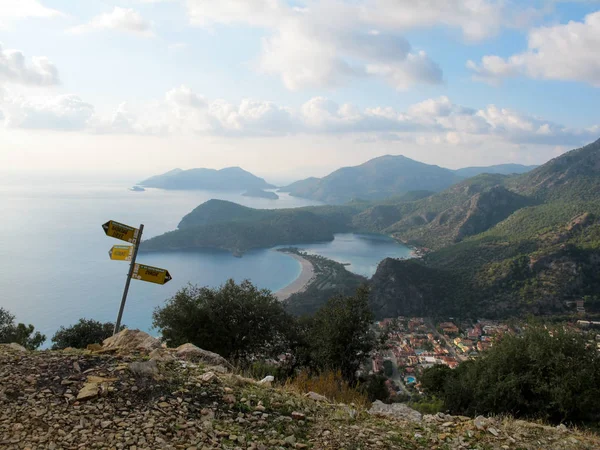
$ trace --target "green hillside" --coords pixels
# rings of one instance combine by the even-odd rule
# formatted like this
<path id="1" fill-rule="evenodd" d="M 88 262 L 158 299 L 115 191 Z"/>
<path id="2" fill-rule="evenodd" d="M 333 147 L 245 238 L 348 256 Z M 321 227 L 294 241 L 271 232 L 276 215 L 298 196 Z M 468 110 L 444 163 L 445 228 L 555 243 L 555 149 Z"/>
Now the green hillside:
<path id="1" fill-rule="evenodd" d="M 314 199 L 333 204 L 341 204 L 357 198 L 368 200 L 379 200 L 410 191 L 424 190 L 431 191 L 440 191 L 464 178 L 452 171 L 438 166 L 425 164 L 402 156 L 385 155 L 371 160 L 357 166 L 341 168 L 320 179 L 312 178 L 297 182 L 280 189 L 295 196 Z"/>
<path id="2" fill-rule="evenodd" d="M 463 237 L 462 241 L 451 244 L 434 219 L 420 227 L 401 228 L 398 223 L 394 225 L 401 236 L 412 242 L 425 241 L 438 250 L 428 254 L 422 261 L 382 261 L 371 283 L 373 307 L 380 317 L 403 314 L 407 311 L 425 313 L 436 312 L 467 316 L 503 317 L 523 313 L 546 314 L 573 313 L 574 305 L 568 301 L 586 298 L 585 308 L 588 313 L 600 313 L 600 140 L 581 149 L 572 151 L 525 175 L 502 179 L 502 185 L 483 192 L 501 194 L 503 201 L 499 204 L 497 198 L 491 202 L 497 209 L 483 218 L 506 217 L 487 229 L 480 225 L 477 233 Z M 449 206 L 444 213 L 460 205 L 462 189 L 446 198 Z M 429 204 L 436 205 L 457 186 L 430 198 Z M 449 227 L 455 237 L 461 227 Z M 417 214 L 413 211 L 404 222 Z M 421 204 L 418 212 L 422 213 L 425 207 Z M 454 225 L 467 223 L 455 220 Z M 436 227 L 440 234 L 433 233 Z"/>

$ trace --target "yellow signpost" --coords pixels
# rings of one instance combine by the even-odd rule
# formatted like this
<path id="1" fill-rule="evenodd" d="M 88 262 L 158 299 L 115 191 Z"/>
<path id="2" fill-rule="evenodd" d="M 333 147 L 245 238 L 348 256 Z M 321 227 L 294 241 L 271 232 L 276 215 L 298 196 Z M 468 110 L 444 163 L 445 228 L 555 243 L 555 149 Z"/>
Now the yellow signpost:
<path id="1" fill-rule="evenodd" d="M 133 246 L 117 245 L 113 246 L 109 252 L 109 256 L 113 260 L 130 261 L 130 265 L 119 311 L 115 325 L 113 335 L 117 333 L 119 329 L 130 284 L 132 278 L 163 285 L 171 280 L 172 278 L 168 271 L 163 269 L 135 263 L 141 241 L 144 225 L 140 225 L 139 229 L 111 220 L 102 225 L 103 230 L 107 236 L 113 237 L 133 244 Z"/>
<path id="2" fill-rule="evenodd" d="M 134 250 L 134 246 L 115 245 L 108 252 L 111 260 L 131 261 L 133 254 Z"/>
<path id="3" fill-rule="evenodd" d="M 106 235 L 131 243 L 136 244 L 141 237 L 141 230 L 112 220 L 111 220 L 102 225 Z"/>
<path id="4" fill-rule="evenodd" d="M 168 270 L 140 264 L 135 264 L 133 272 L 133 278 L 138 280 L 150 282 L 163 285 L 170 281 L 172 279 L 168 271 Z"/>

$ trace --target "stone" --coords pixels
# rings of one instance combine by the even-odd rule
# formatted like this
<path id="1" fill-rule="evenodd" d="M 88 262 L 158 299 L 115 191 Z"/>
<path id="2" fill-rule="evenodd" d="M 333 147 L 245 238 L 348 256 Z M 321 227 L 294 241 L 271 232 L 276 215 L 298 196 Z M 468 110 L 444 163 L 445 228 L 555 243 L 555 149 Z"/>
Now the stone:
<path id="1" fill-rule="evenodd" d="M 306 397 L 316 401 L 328 402 L 328 399 L 324 396 L 320 394 L 311 391 L 307 393 L 306 392 L 305 397 Z"/>
<path id="2" fill-rule="evenodd" d="M 99 383 L 85 383 L 82 388 L 79 392 L 76 398 L 79 401 L 84 401 L 93 399 L 97 397 L 99 393 Z"/>
<path id="3" fill-rule="evenodd" d="M 92 343 L 94 344 L 88 344 L 86 348 L 88 350 L 95 352 L 102 350 L 102 345 L 97 343 Z"/>
<path id="4" fill-rule="evenodd" d="M 377 416 L 387 416 L 418 423 L 422 421 L 422 414 L 402 403 L 386 404 L 378 400 L 372 404 L 372 405 L 368 412 L 369 414 Z"/>
<path id="5" fill-rule="evenodd" d="M 129 364 L 128 369 L 135 375 L 141 377 L 153 377 L 158 375 L 159 371 L 157 363 L 155 360 L 148 360 L 150 361 L 137 362 L 133 362 Z"/>
<path id="6" fill-rule="evenodd" d="M 26 352 L 28 351 L 26 348 L 19 344 L 14 342 L 9 344 L 8 343 L 7 347 L 13 350 L 21 352 Z"/>
<path id="7" fill-rule="evenodd" d="M 291 413 L 291 415 L 292 419 L 297 420 L 305 420 L 306 417 L 305 414 L 304 414 L 300 412 L 295 411 Z"/>
<path id="8" fill-rule="evenodd" d="M 106 351 L 115 350 L 119 352 L 125 353 L 133 351 L 139 351 L 143 353 L 150 353 L 153 349 L 161 348 L 161 344 L 159 340 L 140 330 L 133 330 L 125 329 L 115 335 L 104 340 L 102 346 L 102 351 Z"/>
<path id="9" fill-rule="evenodd" d="M 269 375 L 268 375 L 258 382 L 259 385 L 262 385 L 271 386 L 275 378 L 273 376 Z"/>
<path id="10" fill-rule="evenodd" d="M 487 431 L 491 434 L 495 436 L 495 437 L 499 436 L 499 431 L 496 429 L 492 427 L 489 427 Z"/>
<path id="11" fill-rule="evenodd" d="M 563 433 L 567 433 L 568 432 L 568 428 L 563 424 L 561 424 L 556 427 L 556 428 L 559 432 Z"/>
<path id="12" fill-rule="evenodd" d="M 156 348 L 149 353 L 149 357 L 153 360 L 165 362 L 169 362 L 175 360 L 175 357 L 165 349 L 163 348 Z"/>
<path id="13" fill-rule="evenodd" d="M 215 353 L 201 349 L 191 343 L 187 343 L 180 346 L 176 349 L 175 355 L 177 358 L 204 363 L 208 365 L 217 366 L 231 367 L 225 358 Z"/>
<path id="14" fill-rule="evenodd" d="M 481 431 L 485 430 L 488 424 L 488 422 L 486 418 L 480 415 L 481 416 L 477 416 L 474 420 L 473 423 L 476 428 Z"/>
<path id="15" fill-rule="evenodd" d="M 118 381 L 118 378 L 108 378 L 97 376 L 88 376 L 87 378 L 87 382 L 92 383 L 109 383 L 113 382 Z"/>
<path id="16" fill-rule="evenodd" d="M 206 383 L 209 383 L 213 381 L 217 381 L 219 380 L 217 376 L 214 372 L 206 372 L 206 373 L 202 375 L 201 380 Z"/>

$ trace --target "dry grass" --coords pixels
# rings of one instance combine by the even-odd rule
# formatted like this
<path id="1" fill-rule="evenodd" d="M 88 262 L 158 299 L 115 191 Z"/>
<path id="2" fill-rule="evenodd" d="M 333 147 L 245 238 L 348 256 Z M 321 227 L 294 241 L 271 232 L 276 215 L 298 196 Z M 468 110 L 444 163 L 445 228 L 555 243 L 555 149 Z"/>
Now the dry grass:
<path id="1" fill-rule="evenodd" d="M 357 390 L 356 387 L 351 385 L 343 379 L 341 372 L 327 371 L 323 372 L 318 375 L 312 375 L 306 371 L 302 371 L 296 377 L 288 379 L 284 385 L 287 389 L 302 393 L 306 393 L 311 391 L 320 394 L 337 403 L 352 404 L 360 407 L 367 408 L 370 403 L 366 395 Z"/>

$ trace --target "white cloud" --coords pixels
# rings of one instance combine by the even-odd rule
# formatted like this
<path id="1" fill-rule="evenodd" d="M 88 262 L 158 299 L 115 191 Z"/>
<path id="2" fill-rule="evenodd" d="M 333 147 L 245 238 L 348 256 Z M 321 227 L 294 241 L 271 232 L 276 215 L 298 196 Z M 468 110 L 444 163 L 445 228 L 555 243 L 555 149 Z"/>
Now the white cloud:
<path id="1" fill-rule="evenodd" d="M 33 57 L 30 64 L 27 63 L 24 54 L 18 50 L 4 49 L 0 43 L 0 82 L 4 82 L 28 85 L 46 86 L 59 84 L 58 69 L 45 57 Z"/>
<path id="2" fill-rule="evenodd" d="M 268 101 L 245 99 L 237 103 L 219 99 L 210 100 L 197 94 L 188 86 L 181 86 L 167 92 L 162 100 L 142 105 L 121 104 L 112 115 L 105 117 L 95 113 L 93 106 L 72 95 L 36 98 L 28 100 L 0 90 L 0 110 L 4 113 L 6 126 L 11 127 L 66 130 L 83 130 L 93 133 L 112 134 L 161 135 L 195 135 L 233 137 L 267 137 L 292 135 L 349 135 L 366 142 L 375 140 L 413 142 L 420 144 L 476 145 L 491 139 L 509 144 L 520 144 L 577 146 L 596 139 L 600 133 L 600 125 L 582 129 L 573 129 L 536 117 L 493 105 L 478 110 L 455 104 L 447 97 L 428 99 L 400 111 L 390 107 L 377 106 L 363 109 L 348 103 L 340 104 L 324 97 L 313 97 L 298 108 L 291 108 Z"/>
<path id="3" fill-rule="evenodd" d="M 598 51 L 600 47 L 600 11 L 585 16 L 584 22 L 571 21 L 567 24 L 535 28 L 529 32 L 528 41 L 528 50 L 511 56 L 505 59 L 495 55 L 485 56 L 479 65 L 469 60 L 466 66 L 474 72 L 474 78 L 492 83 L 498 83 L 501 79 L 521 75 L 536 79 L 567 80 L 584 82 L 600 88 L 600 59 Z"/>
<path id="4" fill-rule="evenodd" d="M 6 127 L 33 129 L 52 129 L 66 131 L 85 130 L 94 113 L 94 107 L 90 104 L 83 101 L 76 95 L 64 95 L 55 97 L 31 99 L 26 99 L 22 97 L 9 97 L 0 102 L 5 115 L 5 123 Z"/>
<path id="5" fill-rule="evenodd" d="M 150 22 L 146 21 L 138 12 L 132 9 L 128 8 L 115 7 L 112 12 L 102 14 L 93 18 L 87 23 L 71 28 L 69 31 L 77 34 L 107 29 L 118 30 L 148 37 L 153 36 Z"/>
<path id="6" fill-rule="evenodd" d="M 304 7 L 293 7 L 281 0 L 222 0 L 218 2 L 203 0 L 187 0 L 191 23 L 205 27 L 214 24 L 242 24 L 265 29 L 267 33 L 262 42 L 262 52 L 258 60 L 258 70 L 280 77 L 286 88 L 294 90 L 310 87 L 337 86 L 354 77 L 380 77 L 398 89 L 404 89 L 417 83 L 438 84 L 442 82 L 442 70 L 422 52 L 412 52 L 410 45 L 393 25 L 381 24 L 383 29 L 376 28 L 380 24 L 364 12 L 360 3 L 354 4 L 333 0 L 305 2 Z"/>
<path id="7" fill-rule="evenodd" d="M 497 34 L 502 27 L 514 27 L 523 25 L 536 17 L 538 11 L 515 0 L 356 0 L 350 2 L 342 0 L 305 0 L 290 4 L 287 0 L 186 0 L 191 24 L 208 27 L 214 24 L 245 25 L 264 29 L 266 34 L 263 39 L 262 52 L 258 60 L 258 68 L 266 73 L 279 76 L 286 87 L 293 90 L 309 87 L 336 86 L 354 77 L 380 77 L 397 89 L 401 90 L 416 84 L 441 84 L 443 79 L 441 68 L 421 50 L 413 50 L 401 34 L 412 28 L 427 28 L 440 25 L 460 30 L 467 40 L 480 40 Z"/>
<path id="8" fill-rule="evenodd" d="M 64 14 L 54 9 L 48 8 L 44 6 L 37 0 L 17 0 L 13 1 L 5 0 L 0 2 L 0 29 L 10 26 L 15 21 L 16 21 L 28 18 L 50 18 L 63 16 Z"/>

